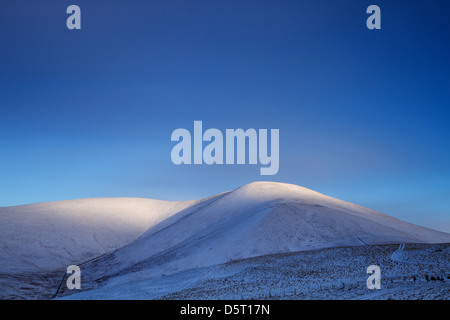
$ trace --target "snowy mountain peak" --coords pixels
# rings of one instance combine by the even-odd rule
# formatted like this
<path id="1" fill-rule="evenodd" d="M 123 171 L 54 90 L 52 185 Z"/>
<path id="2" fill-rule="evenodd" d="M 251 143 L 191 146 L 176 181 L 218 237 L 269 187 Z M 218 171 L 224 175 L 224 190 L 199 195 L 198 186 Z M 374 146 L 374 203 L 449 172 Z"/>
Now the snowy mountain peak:
<path id="1" fill-rule="evenodd" d="M 240 187 L 232 192 L 241 193 L 247 197 L 262 198 L 271 198 L 284 197 L 282 198 L 291 197 L 310 197 L 314 196 L 317 197 L 322 196 L 326 197 L 319 193 L 309 189 L 296 185 L 286 183 L 263 181 L 255 181 L 257 182 L 252 182 Z"/>
<path id="2" fill-rule="evenodd" d="M 200 200 L 179 202 L 134 198 L 110 198 L 73 200 L 14 207 L 0 208 L 0 273 L 30 272 L 59 269 L 71 264 L 77 264 L 102 255 L 106 255 L 98 262 L 112 272 L 117 272 L 138 266 L 146 266 L 150 274 L 172 273 L 182 269 L 199 267 L 222 263 L 233 260 L 270 254 L 334 247 L 392 243 L 427 243 L 450 242 L 450 235 L 417 226 L 351 203 L 339 200 L 293 184 L 259 181 L 247 184 L 237 189 Z"/>
<path id="3" fill-rule="evenodd" d="M 342 210 L 352 212 L 356 214 L 363 215 L 386 217 L 386 215 L 367 208 L 331 197 L 301 186 L 286 183 L 262 181 L 255 181 L 240 187 L 230 192 L 226 200 L 229 201 L 234 198 L 239 201 L 241 205 L 251 202 L 254 203 L 260 203 L 277 201 L 282 202 L 294 202 L 298 204 L 313 206 L 320 206 L 332 208 L 338 210 Z"/>
<path id="4" fill-rule="evenodd" d="M 150 228 L 137 240 L 121 248 L 98 262 L 99 270 L 106 266 L 110 273 L 125 274 L 139 270 L 145 270 L 146 276 L 157 276 L 174 273 L 183 270 L 214 265 L 236 260 L 271 254 L 336 247 L 400 243 L 427 243 L 450 242 L 450 235 L 410 224 L 366 208 L 333 198 L 295 185 L 271 182 L 255 182 L 243 186 L 232 191 L 202 200 L 170 217 L 161 223 Z"/>

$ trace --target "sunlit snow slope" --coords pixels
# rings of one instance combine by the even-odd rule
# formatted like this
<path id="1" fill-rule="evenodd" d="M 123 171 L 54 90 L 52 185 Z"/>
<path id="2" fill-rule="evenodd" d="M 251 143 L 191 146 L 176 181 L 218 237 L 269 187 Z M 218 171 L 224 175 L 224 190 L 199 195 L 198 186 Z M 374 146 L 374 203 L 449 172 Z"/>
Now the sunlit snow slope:
<path id="1" fill-rule="evenodd" d="M 78 264 L 122 246 L 136 239 L 149 228 L 189 205 L 196 202 L 174 202 L 134 198 L 99 198 L 64 201 L 0 208 L 0 273 L 19 273 L 26 272 L 47 271 L 66 267 L 71 264 Z"/>
<path id="2" fill-rule="evenodd" d="M 133 198 L 115 198 L 85 199 L 0 208 L 0 273 L 16 273 L 58 269 L 106 254 L 92 266 L 92 275 L 116 275 L 145 270 L 149 275 L 156 276 L 196 267 L 207 266 L 244 258 L 276 253 L 316 249 L 329 247 L 392 243 L 429 243 L 450 242 L 450 235 L 413 225 L 360 206 L 335 199 L 295 185 L 267 182 L 255 182 L 232 191 L 197 201 L 175 202 Z"/>
<path id="3" fill-rule="evenodd" d="M 209 198 L 185 209 L 147 230 L 140 238 L 104 257 L 91 266 L 90 273 L 99 277 L 104 276 L 108 277 L 135 272 L 144 272 L 146 277 L 172 273 L 197 267 L 208 266 L 245 258 L 283 252 L 290 252 L 331 247 L 395 243 L 429 243 L 450 242 L 450 235 L 413 225 L 363 207 L 335 199 L 295 185 L 267 182 L 255 182 L 232 191 Z"/>

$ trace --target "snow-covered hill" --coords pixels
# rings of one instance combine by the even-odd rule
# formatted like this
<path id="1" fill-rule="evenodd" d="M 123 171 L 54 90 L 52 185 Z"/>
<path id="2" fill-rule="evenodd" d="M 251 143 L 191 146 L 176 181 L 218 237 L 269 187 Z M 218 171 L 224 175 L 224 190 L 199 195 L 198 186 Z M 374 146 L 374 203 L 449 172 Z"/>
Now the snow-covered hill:
<path id="1" fill-rule="evenodd" d="M 326 196 L 308 189 L 289 184 L 269 182 L 254 182 L 232 191 L 213 196 L 202 200 L 178 202 L 133 198 L 115 198 L 87 199 L 0 208 L 0 275 L 27 273 L 27 280 L 33 272 L 56 270 L 62 273 L 68 265 L 78 264 L 95 259 L 82 265 L 84 290 L 111 283 L 117 285 L 123 282 L 138 281 L 202 267 L 206 267 L 248 258 L 282 253 L 338 247 L 383 244 L 414 243 L 450 243 L 450 235 L 411 224 L 363 207 Z M 13 289 L 18 278 L 14 276 Z"/>
<path id="2" fill-rule="evenodd" d="M 136 239 L 149 228 L 176 213 L 195 202 L 174 202 L 134 198 L 99 198 L 64 201 L 0 208 L 0 273 L 16 273 L 46 271 L 65 268 L 71 264 L 77 264 L 120 247 Z"/>
<path id="3" fill-rule="evenodd" d="M 363 207 L 329 197 L 302 187 L 283 183 L 263 182 L 256 182 L 244 186 L 233 191 L 209 198 L 179 212 L 163 222 L 148 229 L 140 238 L 104 257 L 92 265 L 92 274 L 107 276 L 122 274 L 145 270 L 145 276 L 152 277 L 194 268 L 209 266 L 235 260 L 271 254 L 324 248 L 373 244 L 406 243 L 435 243 L 450 242 L 450 235 L 421 227 L 399 220 Z"/>

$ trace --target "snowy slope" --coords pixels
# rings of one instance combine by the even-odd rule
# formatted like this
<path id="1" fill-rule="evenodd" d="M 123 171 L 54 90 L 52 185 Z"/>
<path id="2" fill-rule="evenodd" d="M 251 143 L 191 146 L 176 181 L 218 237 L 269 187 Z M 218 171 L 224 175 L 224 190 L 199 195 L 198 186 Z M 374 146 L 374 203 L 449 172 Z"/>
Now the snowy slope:
<path id="1" fill-rule="evenodd" d="M 0 208 L 0 273 L 17 273 L 59 269 L 64 268 L 71 264 L 77 264 L 120 247 L 136 239 L 149 228 L 195 202 L 174 202 L 133 198 L 100 198 L 98 199 L 85 199 Z"/>
<path id="2" fill-rule="evenodd" d="M 54 278 L 69 265 L 90 261 L 82 265 L 83 290 L 121 286 L 131 282 L 137 284 L 148 279 L 221 264 L 237 260 L 282 253 L 338 247 L 383 244 L 414 243 L 450 243 L 450 235 L 410 224 L 369 209 L 320 194 L 311 190 L 290 184 L 267 182 L 255 182 L 231 191 L 200 200 L 179 202 L 134 198 L 113 198 L 85 199 L 0 208 L 0 275 L 1 285 L 8 288 L 7 296 L 25 297 L 28 286 L 17 285 L 21 283 L 27 284 L 36 272 Z M 34 294 L 52 295 L 56 290 L 53 284 Z"/>
<path id="3" fill-rule="evenodd" d="M 168 219 L 150 228 L 138 239 L 91 264 L 86 266 L 90 279 L 107 278 L 116 283 L 131 281 L 127 274 L 136 273 L 136 280 L 170 274 L 184 270 L 215 265 L 235 260 L 278 253 L 346 246 L 356 246 L 369 244 L 408 243 L 435 243 L 450 242 L 450 235 L 410 224 L 363 207 L 332 198 L 295 185 L 267 182 L 256 182 L 244 186 L 233 191 L 212 197 L 180 211 Z"/>
<path id="4" fill-rule="evenodd" d="M 450 244 L 408 244 L 402 246 L 402 261 L 393 258 L 392 253 L 399 249 L 399 245 L 380 245 L 331 248 L 261 256 L 208 267 L 187 270 L 161 277 L 149 278 L 139 277 L 135 274 L 130 274 L 114 279 L 107 284 L 96 289 L 74 293 L 60 298 L 67 299 L 187 299 L 191 300 L 214 299 L 218 300 L 237 299 L 346 299 L 397 299 L 422 300 L 427 299 L 446 300 L 450 298 L 450 279 L 449 266 Z M 381 290 L 369 290 L 366 285 L 368 275 L 366 271 L 368 266 L 375 263 L 382 269 Z"/>

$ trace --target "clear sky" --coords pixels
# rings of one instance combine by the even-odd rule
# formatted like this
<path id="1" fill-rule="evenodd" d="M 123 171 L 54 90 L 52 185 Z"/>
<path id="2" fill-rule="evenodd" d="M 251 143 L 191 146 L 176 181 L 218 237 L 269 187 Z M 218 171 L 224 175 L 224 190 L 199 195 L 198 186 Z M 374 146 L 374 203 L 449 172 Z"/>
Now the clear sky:
<path id="1" fill-rule="evenodd" d="M 0 206 L 89 197 L 130 196 L 177 200 L 201 198 L 232 189 L 257 179 L 293 183 L 348 201 L 360 204 L 407 221 L 450 232 L 450 1 L 350 0 L 338 1 L 158 0 L 1 1 L 0 11 Z M 280 129 L 280 169 L 276 176 L 259 176 L 260 165 L 174 165 L 169 155 L 175 143 L 170 141 L 171 132 L 179 127 L 193 130 L 193 120 L 202 120 L 204 128 Z M 73 3 L 81 7 L 82 30 L 68 30 L 66 8 Z M 381 30 L 368 30 L 366 9 L 371 3 L 381 7 Z"/>

